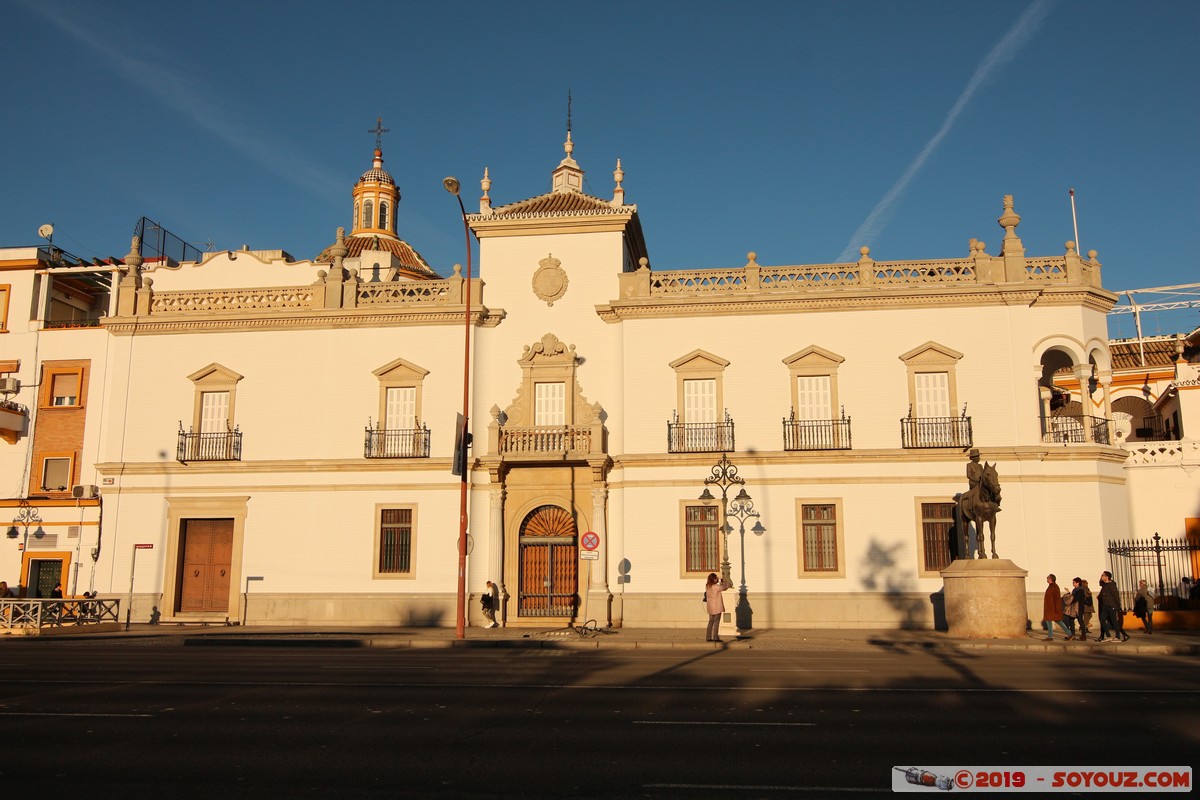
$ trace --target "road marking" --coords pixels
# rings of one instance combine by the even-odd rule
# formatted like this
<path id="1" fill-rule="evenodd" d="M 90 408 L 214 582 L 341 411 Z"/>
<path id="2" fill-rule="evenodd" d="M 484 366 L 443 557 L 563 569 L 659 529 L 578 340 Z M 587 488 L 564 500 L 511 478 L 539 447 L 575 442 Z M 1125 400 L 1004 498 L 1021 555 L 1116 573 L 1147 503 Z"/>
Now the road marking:
<path id="1" fill-rule="evenodd" d="M 792 669 L 752 669 L 751 672 L 832 672 L 840 673 L 867 673 L 873 671 L 864 669 L 816 669 L 794 668 Z"/>
<path id="2" fill-rule="evenodd" d="M 831 787 L 768 785 L 726 785 L 704 784 L 644 784 L 643 788 L 650 789 L 722 790 L 747 791 L 811 792 L 825 793 L 878 793 L 882 790 L 875 788 L 853 787 Z"/>
<path id="3" fill-rule="evenodd" d="M 4 685 L 133 686 L 275 687 L 344 688 L 408 688 L 412 689 L 451 688 L 536 690 L 564 690 L 643 691 L 763 692 L 826 693 L 830 692 L 938 694 L 948 692 L 967 694 L 1026 694 L 1195 695 L 1200 694 L 1200 688 L 1183 689 L 1067 687 L 1031 688 L 996 687 L 966 687 L 959 685 L 932 687 L 773 686 L 679 685 L 636 685 L 533 683 L 528 684 L 508 683 L 359 682 L 329 681 L 217 681 L 98 679 L 26 679 L 5 679 Z"/>
<path id="4" fill-rule="evenodd" d="M 151 714 L 131 714 L 109 713 L 89 713 L 77 712 L 73 713 L 65 712 L 0 712 L 0 716 L 6 717 L 15 716 L 61 717 L 106 717 L 129 718 L 148 718 L 154 716 Z"/>
<path id="5" fill-rule="evenodd" d="M 644 720 L 633 720 L 632 724 L 657 725 L 682 725 L 705 726 L 804 726 L 816 726 L 817 723 L 801 722 L 750 722 L 698 721 L 666 721 Z"/>

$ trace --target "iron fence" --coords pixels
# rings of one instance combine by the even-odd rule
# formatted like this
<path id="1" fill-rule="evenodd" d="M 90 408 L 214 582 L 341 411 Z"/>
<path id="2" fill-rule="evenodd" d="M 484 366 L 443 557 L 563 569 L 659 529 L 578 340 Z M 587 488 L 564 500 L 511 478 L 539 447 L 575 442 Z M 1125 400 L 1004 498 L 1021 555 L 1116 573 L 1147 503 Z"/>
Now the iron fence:
<path id="1" fill-rule="evenodd" d="M 679 422 L 676 414 L 674 420 L 667 423 L 668 453 L 728 452 L 735 451 L 734 424 L 727 411 L 724 422 L 700 423 Z"/>
<path id="2" fill-rule="evenodd" d="M 428 458 L 430 454 L 430 431 L 424 425 L 417 429 L 390 429 L 365 427 L 364 456 L 368 458 Z"/>
<path id="3" fill-rule="evenodd" d="M 1165 539 L 1157 533 L 1150 539 L 1113 540 L 1108 547 L 1110 568 L 1119 589 L 1124 608 L 1131 609 L 1139 581 L 1144 579 L 1154 592 L 1156 608 L 1162 610 L 1200 610 L 1200 596 L 1192 596 L 1195 578 L 1200 572 L 1200 542 L 1183 537 Z M 1183 584 L 1182 578 L 1189 578 L 1189 583 Z"/>
<path id="4" fill-rule="evenodd" d="M 824 450 L 838 450 L 851 449 L 851 418 L 820 420 L 800 420 L 793 417 L 783 420 L 784 451 Z"/>
<path id="5" fill-rule="evenodd" d="M 1110 444 L 1109 421 L 1105 418 L 1086 415 L 1056 415 L 1043 420 L 1043 435 L 1042 439 L 1044 443 L 1094 443 L 1106 445 Z"/>
<path id="6" fill-rule="evenodd" d="M 900 419 L 901 428 L 902 448 L 909 449 L 952 447 L 961 448 L 970 448 L 973 444 L 973 438 L 971 417 L 910 417 Z"/>
<path id="7" fill-rule="evenodd" d="M 239 429 L 216 432 L 199 432 L 185 431 L 181 428 L 178 434 L 177 459 L 181 464 L 196 461 L 240 461 L 242 449 L 242 434 Z"/>

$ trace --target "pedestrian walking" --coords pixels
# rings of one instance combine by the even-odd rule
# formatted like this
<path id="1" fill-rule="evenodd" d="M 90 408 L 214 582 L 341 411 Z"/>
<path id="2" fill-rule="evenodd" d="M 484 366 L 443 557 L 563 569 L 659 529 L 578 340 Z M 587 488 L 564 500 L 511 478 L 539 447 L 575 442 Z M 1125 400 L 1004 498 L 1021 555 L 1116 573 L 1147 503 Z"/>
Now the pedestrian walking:
<path id="1" fill-rule="evenodd" d="M 1134 615 L 1142 621 L 1146 634 L 1153 635 L 1154 592 L 1149 588 L 1145 579 L 1141 579 L 1135 596 L 1133 609 Z"/>
<path id="2" fill-rule="evenodd" d="M 1073 602 L 1078 608 L 1077 616 L 1079 627 L 1078 640 L 1086 641 L 1093 613 L 1093 600 L 1085 580 L 1075 576 L 1072 581 L 1073 587 L 1071 593 Z"/>
<path id="3" fill-rule="evenodd" d="M 1046 641 L 1054 640 L 1053 627 L 1056 622 L 1062 629 L 1064 633 L 1064 639 L 1072 639 L 1073 632 L 1069 630 L 1064 620 L 1064 609 L 1062 593 L 1056 582 L 1055 574 L 1049 574 L 1046 579 L 1048 585 L 1044 595 L 1043 624 L 1046 630 Z"/>
<path id="4" fill-rule="evenodd" d="M 498 587 L 489 579 L 486 583 L 486 588 L 480 599 L 482 611 L 486 621 L 483 627 L 488 628 L 493 628 L 498 627 L 495 614 L 499 604 L 499 600 Z"/>
<path id="5" fill-rule="evenodd" d="M 731 586 L 714 573 L 710 573 L 707 579 L 704 597 L 705 605 L 709 618 L 706 633 L 706 641 L 715 642 L 724 641 L 719 636 L 719 626 L 725 610 L 722 593 Z"/>
<path id="6" fill-rule="evenodd" d="M 1101 616 L 1101 636 L 1100 641 L 1115 642 L 1126 641 L 1130 638 L 1123 630 L 1122 619 L 1123 613 L 1118 588 L 1109 571 L 1103 571 L 1100 577 L 1101 589 L 1099 595 L 1099 612 Z"/>
<path id="7" fill-rule="evenodd" d="M 1073 590 L 1068 590 L 1063 592 L 1062 597 L 1063 609 L 1063 619 L 1070 631 L 1070 635 L 1067 637 L 1068 641 L 1074 639 L 1076 634 L 1076 622 L 1079 615 L 1079 607 L 1074 597 Z"/>

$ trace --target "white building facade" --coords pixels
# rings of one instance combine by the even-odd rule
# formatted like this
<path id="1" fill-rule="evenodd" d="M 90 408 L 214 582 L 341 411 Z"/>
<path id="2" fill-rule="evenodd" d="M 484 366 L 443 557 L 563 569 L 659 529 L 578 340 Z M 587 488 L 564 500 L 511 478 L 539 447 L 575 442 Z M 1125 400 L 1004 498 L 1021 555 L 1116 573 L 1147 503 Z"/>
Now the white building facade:
<path id="1" fill-rule="evenodd" d="M 21 496 L 65 524 L 82 509 L 89 523 L 69 564 L 84 563 L 89 589 L 133 600 L 133 618 L 277 625 L 451 625 L 455 618 L 460 481 L 452 472 L 456 414 L 462 405 L 464 332 L 471 331 L 468 586 L 476 595 L 490 579 L 501 585 L 503 625 L 550 627 L 589 619 L 618 626 L 700 626 L 705 617 L 698 600 L 706 576 L 728 565 L 734 585 L 730 624 L 739 627 L 931 627 L 939 622 L 940 571 L 950 560 L 955 495 L 965 491 L 968 450 L 996 467 L 1003 488 L 996 551 L 1029 570 L 1031 607 L 1036 615 L 1046 574 L 1095 576 L 1107 566 L 1106 543 L 1131 531 L 1127 454 L 1112 425 L 1112 367 L 1104 320 L 1116 297 L 1102 287 L 1096 254 L 1026 257 L 1011 197 L 1003 203 L 999 253 L 972 239 L 963 258 L 908 262 L 874 261 L 865 247 L 855 263 L 794 266 L 758 265 L 670 272 L 653 270 L 636 205 L 626 203 L 619 162 L 611 199 L 586 196 L 570 135 L 547 194 L 494 207 L 486 174 L 478 212 L 466 216 L 479 245 L 479 275 L 467 282 L 457 267 L 442 279 L 395 230 L 399 195 L 377 149 L 373 166 L 354 186 L 352 228 L 314 261 L 296 261 L 282 251 L 222 252 L 188 264 L 144 261 L 136 245 L 123 264 L 91 266 L 109 277 L 95 326 L 73 331 L 62 352 L 48 350 L 44 311 L 20 331 L 32 295 L 11 287 L 0 364 L 31 385 L 48 353 L 87 363 L 88 411 L 70 473 L 82 499 L 24 484 Z M 33 446 L 42 416 L 34 416 L 0 450 L 6 474 L 42 472 L 53 443 Z M 1086 386 L 1090 412 L 1056 424 L 1053 406 L 1064 377 Z M 55 268 L 11 267 L 30 290 L 54 286 Z M 30 575 L 9 544 L 0 555 L 0 575 Z"/>

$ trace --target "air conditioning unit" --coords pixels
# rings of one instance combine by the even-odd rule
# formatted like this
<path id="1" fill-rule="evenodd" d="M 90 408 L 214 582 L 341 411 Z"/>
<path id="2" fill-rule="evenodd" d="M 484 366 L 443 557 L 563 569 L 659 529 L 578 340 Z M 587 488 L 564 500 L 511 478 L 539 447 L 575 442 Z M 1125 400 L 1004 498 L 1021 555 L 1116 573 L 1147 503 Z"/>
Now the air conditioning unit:
<path id="1" fill-rule="evenodd" d="M 71 489 L 72 498 L 77 499 L 95 499 L 98 495 L 98 487 L 94 485 L 74 485 Z"/>
<path id="2" fill-rule="evenodd" d="M 20 382 L 18 378 L 12 377 L 0 377 L 0 394 L 4 394 L 6 395 L 19 393 L 20 389 Z"/>

